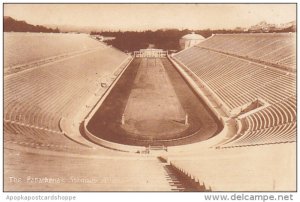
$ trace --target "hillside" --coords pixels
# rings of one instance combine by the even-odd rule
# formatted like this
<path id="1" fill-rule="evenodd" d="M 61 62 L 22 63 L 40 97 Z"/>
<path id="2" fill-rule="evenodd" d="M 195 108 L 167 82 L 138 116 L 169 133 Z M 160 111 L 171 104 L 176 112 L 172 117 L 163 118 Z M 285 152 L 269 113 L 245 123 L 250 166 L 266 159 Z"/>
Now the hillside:
<path id="1" fill-rule="evenodd" d="M 19 21 L 12 18 L 8 16 L 4 16 L 3 27 L 3 31 L 6 32 L 35 32 L 54 33 L 58 33 L 60 32 L 58 28 L 54 29 L 45 27 L 40 25 L 31 25 L 24 21 Z"/>

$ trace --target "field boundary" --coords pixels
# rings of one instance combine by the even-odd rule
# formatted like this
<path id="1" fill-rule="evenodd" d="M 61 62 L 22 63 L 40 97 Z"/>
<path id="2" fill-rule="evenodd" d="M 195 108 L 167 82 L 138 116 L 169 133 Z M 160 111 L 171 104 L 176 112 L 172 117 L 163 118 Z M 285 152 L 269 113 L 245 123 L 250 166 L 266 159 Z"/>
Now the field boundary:
<path id="1" fill-rule="evenodd" d="M 83 132 L 87 139 L 89 139 L 94 143 L 98 144 L 104 147 L 120 151 L 130 152 L 141 153 L 146 150 L 146 146 L 141 146 L 129 145 L 125 143 L 117 143 L 97 136 L 93 134 L 89 131 L 87 127 L 89 122 L 109 95 L 110 93 L 130 64 L 128 64 L 126 68 L 122 70 L 122 71 L 109 87 L 98 102 L 98 103 L 91 111 L 85 119 L 83 123 Z M 221 123 L 223 129 L 218 133 L 209 139 L 204 141 L 185 144 L 184 145 L 168 146 L 168 151 L 173 151 L 190 150 L 190 148 L 194 146 L 198 147 L 199 145 L 207 147 L 211 147 L 215 145 L 225 139 L 229 139 L 228 135 L 235 134 L 235 130 L 232 129 L 231 125 L 234 121 L 229 119 L 229 118 L 215 112 L 210 103 L 204 102 L 207 106 Z M 194 91 L 198 94 L 200 89 L 197 91 L 197 84 L 187 74 L 183 76 L 183 74 L 178 67 L 174 67 L 180 72 L 178 72 L 192 89 Z M 181 138 L 179 139 L 185 139 L 196 134 L 192 134 L 187 137 Z M 173 138 L 168 141 L 178 140 L 178 138 L 174 139 Z M 201 95 L 197 95 L 202 99 L 204 97 Z M 171 60 L 171 64 L 175 65 Z M 182 68 L 181 71 L 185 71 Z"/>

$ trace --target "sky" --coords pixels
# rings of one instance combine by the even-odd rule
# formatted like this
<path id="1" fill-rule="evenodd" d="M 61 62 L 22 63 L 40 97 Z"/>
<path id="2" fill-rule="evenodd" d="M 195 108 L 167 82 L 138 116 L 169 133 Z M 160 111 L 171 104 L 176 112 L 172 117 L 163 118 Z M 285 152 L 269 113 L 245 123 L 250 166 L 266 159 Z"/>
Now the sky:
<path id="1" fill-rule="evenodd" d="M 12 17 L 18 20 L 24 20 L 28 23 L 36 25 L 67 25 L 89 27 L 96 27 L 101 29 L 120 30 L 151 30 L 167 28 L 190 29 L 226 29 L 238 27 L 248 27 L 263 21 L 276 24 L 285 23 L 296 20 L 296 4 L 4 4 L 4 15 Z"/>

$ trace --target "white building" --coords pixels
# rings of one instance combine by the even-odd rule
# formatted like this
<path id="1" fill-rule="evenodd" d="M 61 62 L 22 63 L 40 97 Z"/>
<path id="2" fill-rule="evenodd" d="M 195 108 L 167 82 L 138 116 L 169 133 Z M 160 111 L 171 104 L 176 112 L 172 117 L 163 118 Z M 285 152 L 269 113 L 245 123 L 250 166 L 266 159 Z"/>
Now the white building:
<path id="1" fill-rule="evenodd" d="M 102 42 L 105 41 L 114 40 L 116 37 L 103 36 L 99 35 L 92 35 L 92 39 L 93 38 Z"/>
<path id="2" fill-rule="evenodd" d="M 155 49 L 150 48 L 146 49 L 141 49 L 138 51 L 134 51 L 134 56 L 137 57 L 166 57 L 167 55 L 167 51 L 163 51 L 162 49 Z"/>
<path id="3" fill-rule="evenodd" d="M 192 34 L 188 34 L 183 36 L 180 40 L 179 43 L 180 43 L 180 47 L 182 50 L 190 47 L 195 45 L 204 40 L 206 39 L 202 36 L 198 34 L 195 34 L 193 31 Z"/>

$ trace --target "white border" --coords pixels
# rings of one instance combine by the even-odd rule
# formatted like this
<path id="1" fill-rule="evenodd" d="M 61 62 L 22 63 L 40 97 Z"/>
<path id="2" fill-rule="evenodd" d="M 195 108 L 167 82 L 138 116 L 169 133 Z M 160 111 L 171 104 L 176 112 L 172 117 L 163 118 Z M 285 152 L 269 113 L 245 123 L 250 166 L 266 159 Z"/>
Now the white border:
<path id="1" fill-rule="evenodd" d="M 129 200 L 132 202 L 139 201 L 137 202 L 172 201 L 188 202 L 193 201 L 204 201 L 204 194 L 200 193 L 188 193 L 190 194 L 182 193 L 137 193 L 133 192 L 127 193 L 118 193 L 114 192 L 106 193 L 70 193 L 67 192 L 59 194 L 63 195 L 74 195 L 77 197 L 77 201 L 93 202 L 94 201 L 119 201 L 123 202 Z M 262 2 L 258 0 L 246 1 L 238 1 L 234 0 L 230 1 L 219 0 L 201 1 L 189 0 L 189 2 L 174 0 L 157 1 L 153 0 L 149 1 L 150 0 L 129 1 L 123 0 L 113 1 L 102 1 L 88 0 L 87 3 L 163 3 L 161 2 L 168 3 L 296 3 L 299 1 L 289 1 L 285 2 L 284 0 L 278 1 L 280 0 L 265 0 Z M 43 1 L 33 0 L 29 1 L 21 0 L 10 0 L 8 1 L 1 1 L 1 16 L 3 16 L 3 3 L 69 3 L 71 2 L 76 3 L 86 3 L 82 0 L 72 0 L 66 1 L 50 0 Z M 2 201 L 7 201 L 5 199 L 7 195 L 49 195 L 56 194 L 56 192 L 46 193 L 41 192 L 39 193 L 25 193 L 27 192 L 19 193 L 3 193 L 2 191 L 1 195 Z M 1 91 L 1 106 L 0 111 L 3 115 L 3 80 L 0 85 Z M 292 201 L 299 201 L 300 197 L 298 193 L 290 193 L 294 196 Z M 1 43 L 3 40 L 3 25 L 2 27 L 3 20 L 1 20 Z M 3 51 L 1 47 L 1 53 L 0 51 L 2 68 L 3 68 Z M 230 195 L 232 193 L 223 192 L 219 194 L 224 194 Z M 3 153 L 1 156 L 1 164 L 3 165 Z M 3 191 L 3 182 L 1 179 L 1 187 Z M 0 123 L 0 130 L 3 131 L 3 127 Z M 2 134 L 0 141 L 3 142 L 3 136 Z M 0 167 L 3 175 L 3 166 Z M 3 78 L 3 74 L 1 70 L 1 78 Z M 261 193 L 268 195 L 273 193 Z M 299 161 L 299 155 L 297 155 L 298 163 Z M 275 195 L 282 194 L 274 192 Z M 3 117 L 1 116 L 1 120 L 3 123 Z M 298 167 L 298 175 L 299 173 L 299 165 Z M 297 84 L 297 90 L 299 87 Z M 220 193 L 213 193 L 218 194 Z M 298 6 L 297 11 L 298 12 Z M 297 25 L 298 28 L 298 22 Z"/>

